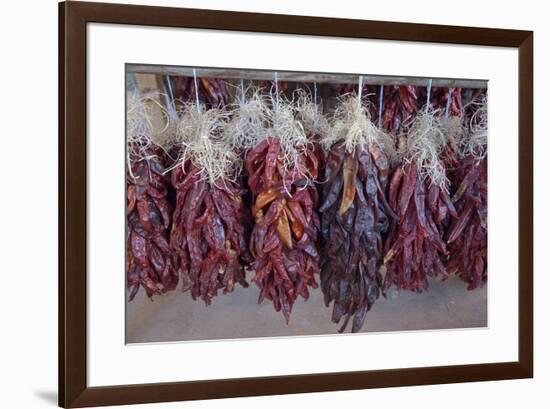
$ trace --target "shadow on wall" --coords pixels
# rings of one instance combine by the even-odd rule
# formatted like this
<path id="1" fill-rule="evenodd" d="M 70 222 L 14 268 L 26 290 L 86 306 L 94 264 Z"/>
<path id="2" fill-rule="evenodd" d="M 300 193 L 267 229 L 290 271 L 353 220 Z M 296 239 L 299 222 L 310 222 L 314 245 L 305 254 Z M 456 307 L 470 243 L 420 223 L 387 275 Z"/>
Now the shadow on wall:
<path id="1" fill-rule="evenodd" d="M 57 391 L 35 391 L 34 394 L 42 400 L 47 403 L 57 406 L 58 402 L 58 395 Z"/>

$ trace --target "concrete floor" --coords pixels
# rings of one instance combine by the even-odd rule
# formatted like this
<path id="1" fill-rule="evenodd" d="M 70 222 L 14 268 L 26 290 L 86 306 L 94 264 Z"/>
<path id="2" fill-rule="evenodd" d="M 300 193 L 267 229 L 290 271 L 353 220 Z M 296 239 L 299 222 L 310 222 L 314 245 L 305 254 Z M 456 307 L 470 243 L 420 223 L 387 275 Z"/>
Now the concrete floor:
<path id="1" fill-rule="evenodd" d="M 216 297 L 208 308 L 202 301 L 193 301 L 188 293 L 172 292 L 150 301 L 142 289 L 131 303 L 127 303 L 126 320 L 126 342 L 133 343 L 220 339 L 304 335 L 335 334 L 340 327 L 330 321 L 332 307 L 325 308 L 320 289 L 312 291 L 308 301 L 298 300 L 294 306 L 290 322 L 286 324 L 282 314 L 274 311 L 271 302 L 265 301 L 261 305 L 257 304 L 259 290 L 253 283 L 247 290 L 237 286 L 233 293 Z M 429 291 L 421 294 L 393 291 L 388 299 L 380 298 L 369 312 L 362 331 L 371 332 L 483 327 L 487 325 L 487 287 L 467 292 L 466 284 L 455 278 L 443 282 L 432 280 Z M 347 329 L 351 329 L 351 321 Z"/>

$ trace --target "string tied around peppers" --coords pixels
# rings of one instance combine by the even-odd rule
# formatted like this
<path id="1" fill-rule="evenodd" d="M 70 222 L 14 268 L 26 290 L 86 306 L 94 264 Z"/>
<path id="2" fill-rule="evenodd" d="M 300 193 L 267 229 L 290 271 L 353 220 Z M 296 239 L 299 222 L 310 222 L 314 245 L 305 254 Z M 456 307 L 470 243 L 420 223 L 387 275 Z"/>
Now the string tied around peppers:
<path id="1" fill-rule="evenodd" d="M 127 147 L 127 163 L 129 167 L 130 176 L 132 176 L 131 164 L 137 161 L 150 159 L 153 151 L 159 149 L 168 155 L 170 149 L 175 143 L 176 128 L 178 121 L 177 115 L 164 107 L 158 100 L 161 94 L 147 94 L 142 96 L 136 91 L 127 93 L 126 137 Z"/>
<path id="2" fill-rule="evenodd" d="M 446 142 L 441 158 L 445 166 L 452 174 L 454 169 L 460 166 L 460 150 L 458 144 L 463 141 L 467 132 L 467 128 L 464 119 L 464 112 L 462 104 L 461 88 L 448 88 L 442 96 L 446 97 L 444 113 L 442 113 L 440 122 L 441 130 L 445 136 Z"/>
<path id="3" fill-rule="evenodd" d="M 475 109 L 470 119 L 469 126 L 469 132 L 467 133 L 467 137 L 461 140 L 461 153 L 463 157 L 472 156 L 478 160 L 482 160 L 486 157 L 487 153 L 488 125 L 488 107 L 486 93 L 482 97 L 476 100 L 472 101 L 472 105 Z"/>
<path id="4" fill-rule="evenodd" d="M 368 105 L 351 93 L 340 99 L 334 112 L 330 131 L 322 141 L 324 148 L 329 149 L 336 143 L 343 144 L 347 153 L 352 153 L 357 146 L 367 147 L 373 145 L 377 145 L 386 151 L 386 154 L 393 155 L 394 145 L 393 139 L 385 132 L 374 124 L 371 119 Z"/>
<path id="5" fill-rule="evenodd" d="M 264 137 L 269 124 L 269 111 L 268 100 L 260 88 L 254 87 L 245 88 L 243 83 L 240 94 L 237 94 L 237 102 L 233 105 L 230 119 L 226 124 L 224 130 L 224 134 L 231 144 L 234 150 L 242 150 L 246 151 L 256 145 L 258 141 Z"/>
<path id="6" fill-rule="evenodd" d="M 300 89 L 295 92 L 293 103 L 295 108 L 296 117 L 302 126 L 306 135 L 314 138 L 317 142 L 324 137 L 329 132 L 330 126 L 327 117 L 323 115 L 321 107 L 310 93 L 303 89 Z"/>
<path id="7" fill-rule="evenodd" d="M 275 108 L 269 111 L 271 124 L 270 135 L 278 140 L 280 151 L 278 159 L 280 169 L 280 173 L 283 178 L 283 188 L 290 194 L 290 186 L 297 181 L 311 185 L 314 179 L 317 175 L 317 169 L 306 166 L 303 158 L 308 157 L 308 151 L 313 150 L 312 142 L 307 138 L 303 124 L 296 117 L 296 109 L 291 101 L 283 100 L 280 97 L 281 101 L 273 102 Z M 311 173 L 312 169 L 315 173 Z"/>
<path id="8" fill-rule="evenodd" d="M 242 163 L 224 132 L 227 122 L 230 117 L 230 112 L 216 108 L 197 107 L 195 103 L 187 103 L 182 110 L 181 118 L 177 126 L 176 136 L 180 146 L 180 156 L 174 167 L 182 166 L 190 159 L 198 173 L 198 181 L 206 180 L 211 185 L 229 182 L 236 182 L 241 169 Z"/>
<path id="9" fill-rule="evenodd" d="M 426 110 L 420 111 L 412 121 L 407 137 L 407 153 L 403 159 L 405 163 L 413 163 L 417 166 L 418 174 L 422 180 L 427 180 L 431 183 L 448 192 L 449 181 L 446 175 L 445 167 L 440 158 L 441 153 L 447 142 L 447 138 L 451 136 L 445 133 L 441 124 L 440 111 L 427 107 Z"/>

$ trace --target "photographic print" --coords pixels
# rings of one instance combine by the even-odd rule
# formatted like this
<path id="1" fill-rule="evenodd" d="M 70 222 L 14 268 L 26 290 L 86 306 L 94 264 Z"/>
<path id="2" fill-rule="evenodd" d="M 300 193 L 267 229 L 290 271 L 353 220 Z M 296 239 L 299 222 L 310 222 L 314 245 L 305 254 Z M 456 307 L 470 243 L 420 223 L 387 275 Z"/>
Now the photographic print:
<path id="1" fill-rule="evenodd" d="M 533 31 L 254 13 L 81 2 L 59 4 L 59 405 L 67 407 L 131 404 L 528 378 L 533 377 Z M 204 357 L 224 357 L 204 366 Z"/>
<path id="2" fill-rule="evenodd" d="M 126 72 L 126 314 L 126 343 L 138 343 L 373 332 L 487 327 L 487 81 L 370 75 L 126 64 Z"/>

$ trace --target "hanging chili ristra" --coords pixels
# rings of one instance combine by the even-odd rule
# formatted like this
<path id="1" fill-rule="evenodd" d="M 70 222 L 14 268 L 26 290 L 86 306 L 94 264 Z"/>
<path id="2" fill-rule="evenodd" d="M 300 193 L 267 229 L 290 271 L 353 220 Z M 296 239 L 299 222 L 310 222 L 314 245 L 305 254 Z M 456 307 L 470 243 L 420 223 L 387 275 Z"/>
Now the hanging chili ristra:
<path id="1" fill-rule="evenodd" d="M 324 245 L 321 281 L 326 306 L 333 302 L 332 322 L 339 323 L 342 318 L 345 319 L 339 331 L 344 332 L 349 320 L 353 318 L 352 332 L 358 332 L 363 325 L 368 311 L 379 296 L 382 283 L 382 277 L 379 271 L 383 254 L 382 236 L 388 225 L 388 215 L 395 217 L 385 198 L 385 191 L 388 180 L 389 164 L 388 158 L 381 146 L 388 145 L 382 140 L 390 138 L 372 124 L 366 107 L 357 96 L 350 96 L 342 100 L 335 113 L 330 134 L 323 140 L 323 144 L 328 150 L 326 161 L 326 180 L 323 186 L 323 203 L 320 209 L 322 222 L 321 229 Z"/>
<path id="2" fill-rule="evenodd" d="M 385 244 L 384 264 L 386 271 L 384 282 L 384 291 L 388 290 L 391 285 L 395 284 L 397 288 L 420 292 L 428 288 L 428 276 L 440 275 L 445 278 L 448 274 L 441 258 L 448 256 L 448 250 L 442 238 L 444 230 L 452 218 L 457 218 L 456 210 L 449 196 L 448 189 L 449 183 L 442 154 L 448 144 L 447 138 L 442 129 L 440 113 L 426 108 L 415 117 L 407 135 L 406 150 L 402 165 L 394 171 L 389 185 L 388 200 L 391 207 L 399 217 L 399 221 L 392 221 Z"/>
<path id="3" fill-rule="evenodd" d="M 217 109 L 208 109 L 191 104 L 186 106 L 178 130 L 181 147 L 180 159 L 171 172 L 172 185 L 176 191 L 176 204 L 170 236 L 170 245 L 176 255 L 183 282 L 183 291 L 190 290 L 193 299 L 201 298 L 208 306 L 220 288 L 225 293 L 233 291 L 235 283 L 248 287 L 242 265 L 247 259 L 247 253 L 244 229 L 244 208 L 241 196 L 242 192 L 238 185 L 239 158 L 223 135 L 224 124 L 228 117 L 227 113 Z"/>
<path id="4" fill-rule="evenodd" d="M 467 283 L 470 290 L 483 286 L 487 280 L 487 106 L 486 99 L 483 97 L 473 104 L 478 107 L 470 120 L 469 131 L 465 138 L 460 141 L 462 158 L 460 165 L 454 172 L 455 190 L 452 200 L 455 204 L 459 218 L 449 227 L 446 238 L 451 253 L 446 267 L 449 272 L 458 274 L 461 279 Z"/>
<path id="5" fill-rule="evenodd" d="M 128 99 L 127 170 L 126 183 L 127 199 L 127 286 L 130 292 L 130 301 L 135 297 L 140 287 L 144 288 L 148 296 L 158 295 L 176 288 L 178 279 L 174 258 L 167 242 L 167 235 L 171 220 L 171 208 L 168 202 L 168 182 L 164 173 L 167 159 L 166 150 L 172 142 L 173 128 L 172 123 L 165 123 L 161 117 L 171 119 L 152 97 L 137 98 L 136 94 L 131 94 Z M 153 124 L 163 122 L 162 131 L 157 131 Z"/>
<path id="6" fill-rule="evenodd" d="M 309 296 L 308 287 L 317 288 L 314 276 L 319 270 L 319 255 L 315 244 L 319 227 L 319 219 L 315 209 L 318 200 L 316 186 L 312 183 L 317 179 L 318 161 L 312 145 L 306 138 L 303 128 L 294 116 L 295 112 L 287 101 L 277 101 L 272 110 L 261 109 L 260 115 L 267 113 L 265 121 L 271 125 L 258 133 L 251 149 L 247 152 L 245 162 L 249 188 L 253 196 L 254 204 L 251 211 L 255 222 L 250 241 L 250 249 L 253 259 L 250 267 L 256 272 L 253 281 L 260 287 L 259 304 L 266 298 L 272 301 L 276 311 L 281 311 L 288 323 L 294 303 L 299 295 L 308 300 Z"/>

